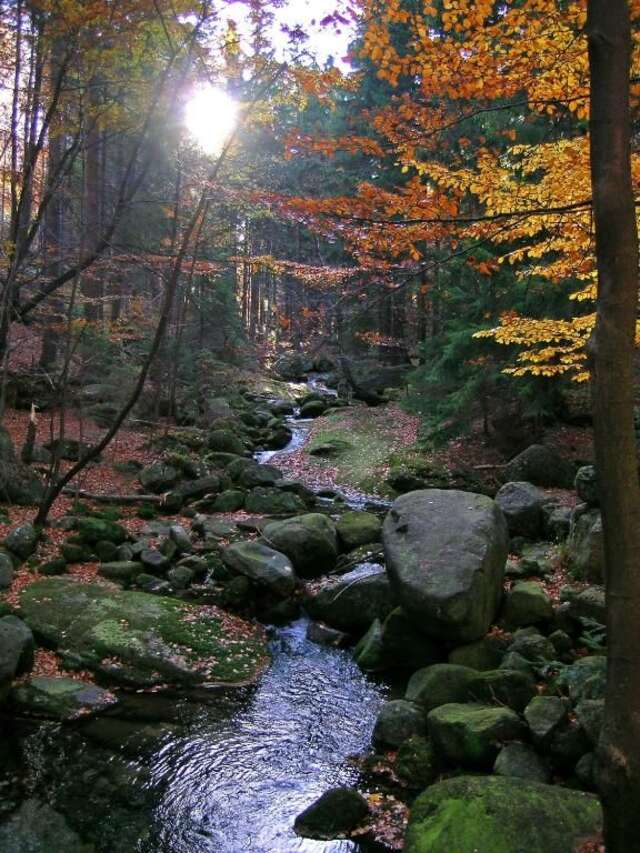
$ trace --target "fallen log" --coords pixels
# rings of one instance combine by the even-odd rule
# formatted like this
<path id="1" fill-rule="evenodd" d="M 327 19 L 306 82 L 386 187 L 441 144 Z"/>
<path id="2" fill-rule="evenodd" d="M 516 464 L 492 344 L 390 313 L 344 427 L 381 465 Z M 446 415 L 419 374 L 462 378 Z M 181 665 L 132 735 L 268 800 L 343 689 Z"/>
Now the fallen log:
<path id="1" fill-rule="evenodd" d="M 158 495 L 126 495 L 98 494 L 92 493 L 82 490 L 75 489 L 71 487 L 67 487 L 62 490 L 64 494 L 76 497 L 80 499 L 106 503 L 125 504 L 150 503 L 161 504 L 163 501 L 163 497 Z"/>

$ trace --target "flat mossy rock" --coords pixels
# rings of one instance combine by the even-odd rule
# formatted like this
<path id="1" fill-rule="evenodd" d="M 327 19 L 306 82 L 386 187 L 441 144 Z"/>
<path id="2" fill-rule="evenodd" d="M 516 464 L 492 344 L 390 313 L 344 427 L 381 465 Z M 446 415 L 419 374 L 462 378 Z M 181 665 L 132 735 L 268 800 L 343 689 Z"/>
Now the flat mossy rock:
<path id="1" fill-rule="evenodd" d="M 338 551 L 336 527 L 332 520 L 319 513 L 308 513 L 294 518 L 279 522 L 273 522 L 265 526 L 263 533 L 266 544 L 287 555 L 291 560 L 297 573 L 303 577 L 315 577 L 329 572 L 335 567 Z"/>
<path id="2" fill-rule="evenodd" d="M 16 686 L 11 692 L 9 699 L 12 708 L 20 713 L 61 721 L 68 721 L 103 711 L 117 703 L 116 697 L 111 693 L 93 684 L 66 677 L 35 677 Z"/>
<path id="3" fill-rule="evenodd" d="M 534 680 L 521 671 L 502 669 L 497 669 L 478 673 L 467 684 L 468 697 L 474 701 L 490 704 L 500 704 L 522 712 L 537 693 L 536 686 Z"/>
<path id="4" fill-rule="evenodd" d="M 134 686 L 149 687 L 167 682 L 184 685 L 211 683 L 241 684 L 254 680 L 263 668 L 267 653 L 262 633 L 254 627 L 213 607 L 198 606 L 167 597 L 159 597 L 141 592 L 115 591 L 96 584 L 83 584 L 71 579 L 51 578 L 31 584 L 22 593 L 21 606 L 25 621 L 45 644 L 56 647 L 67 666 L 90 669 L 107 681 Z"/>
<path id="5" fill-rule="evenodd" d="M 430 712 L 427 717 L 428 731 L 438 755 L 450 765 L 478 769 L 490 769 L 495 760 L 500 744 L 515 740 L 519 740 L 526 736 L 527 729 L 515 712 L 508 708 L 478 704 L 451 703 L 439 707 Z"/>
<path id="6" fill-rule="evenodd" d="M 487 633 L 500 605 L 508 545 L 507 527 L 503 514 L 495 502 L 486 496 L 462 491 L 433 489 L 408 493 L 395 501 L 384 523 L 383 540 L 390 579 L 400 604 L 423 630 L 436 638 L 459 644 L 479 639 Z"/>
<path id="7" fill-rule="evenodd" d="M 337 523 L 337 530 L 340 543 L 345 551 L 351 551 L 357 547 L 380 541 L 382 532 L 382 524 L 379 518 L 372 513 L 351 511 L 344 514 Z"/>
<path id="8" fill-rule="evenodd" d="M 596 797 L 582 792 L 517 779 L 494 776 L 466 777 L 462 776 L 433 785 L 415 800 L 405 839 L 404 853 L 572 853 L 583 839 L 599 834 L 602 823 L 601 809 Z"/>

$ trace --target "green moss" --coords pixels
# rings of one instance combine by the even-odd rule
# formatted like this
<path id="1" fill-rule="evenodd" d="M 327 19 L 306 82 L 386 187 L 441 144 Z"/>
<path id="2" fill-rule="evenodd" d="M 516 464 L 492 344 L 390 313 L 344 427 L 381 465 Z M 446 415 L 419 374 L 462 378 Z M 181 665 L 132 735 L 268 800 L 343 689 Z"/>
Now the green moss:
<path id="1" fill-rule="evenodd" d="M 389 459 L 398 443 L 398 436 L 395 430 L 395 421 L 387 406 L 376 409 L 353 408 L 333 412 L 324 416 L 318 421 L 307 449 L 307 456 L 311 465 L 320 469 L 328 467 L 336 471 L 335 478 L 337 484 L 356 488 L 367 493 L 390 493 L 383 481 Z M 315 448 L 337 444 L 341 449 L 339 454 L 326 458 L 312 455 Z"/>

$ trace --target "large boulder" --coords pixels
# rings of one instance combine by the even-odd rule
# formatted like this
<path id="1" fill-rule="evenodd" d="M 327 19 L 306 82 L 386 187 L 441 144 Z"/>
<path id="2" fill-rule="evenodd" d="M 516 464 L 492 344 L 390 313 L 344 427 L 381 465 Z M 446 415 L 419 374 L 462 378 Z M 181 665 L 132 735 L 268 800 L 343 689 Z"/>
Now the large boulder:
<path id="1" fill-rule="evenodd" d="M 229 464 L 226 469 L 226 473 L 235 483 L 244 488 L 249 489 L 261 486 L 264 487 L 274 486 L 279 480 L 282 480 L 282 472 L 277 468 L 271 465 L 265 464 L 261 464 L 252 459 L 238 458 Z"/>
<path id="2" fill-rule="evenodd" d="M 311 584 L 307 587 L 305 599 L 306 609 L 312 617 L 342 631 L 356 634 L 368 628 L 375 619 L 384 620 L 394 607 L 394 603 L 387 573 L 382 566 L 375 564 L 362 564 L 347 574 L 340 576 L 333 576 L 317 584 Z"/>
<path id="3" fill-rule="evenodd" d="M 435 784 L 417 798 L 413 806 L 405 840 L 404 853 L 572 853 L 584 839 L 598 835 L 602 824 L 601 808 L 595 796 L 566 788 L 499 776 L 462 776 Z"/>
<path id="4" fill-rule="evenodd" d="M 211 451 L 221 452 L 235 454 L 241 456 L 245 451 L 245 446 L 243 441 L 236 433 L 226 429 L 215 429 L 209 432 L 207 441 L 208 447 Z"/>
<path id="5" fill-rule="evenodd" d="M 34 470 L 20 461 L 17 456 L 10 436 L 5 427 L 0 426 L 0 502 L 6 502 L 26 506 L 38 504 L 42 500 L 45 490 L 44 485 Z"/>
<path id="6" fill-rule="evenodd" d="M 510 741 L 522 739 L 526 734 L 526 728 L 516 712 L 508 708 L 471 703 L 467 704 L 453 703 L 439 706 L 430 712 L 427 718 L 428 730 L 437 753 L 450 765 L 478 769 L 491 769 L 497 755 L 499 745 Z"/>
<path id="7" fill-rule="evenodd" d="M 519 581 L 506 593 L 502 616 L 505 623 L 509 628 L 516 628 L 550 622 L 553 617 L 553 608 L 552 603 L 542 585 L 534 581 Z"/>
<path id="8" fill-rule="evenodd" d="M 329 572 L 335 567 L 338 551 L 338 545 L 335 524 L 326 516 L 319 513 L 307 513 L 291 519 L 271 523 L 265 526 L 263 533 L 264 540 L 268 545 L 290 557 L 296 571 L 303 577 L 315 577 Z"/>
<path id="9" fill-rule="evenodd" d="M 293 567 L 288 557 L 258 542 L 238 542 L 225 549 L 222 554 L 223 560 L 228 567 L 265 587 L 278 596 L 287 597 L 294 592 L 296 585 L 296 579 Z"/>
<path id="10" fill-rule="evenodd" d="M 531 539 L 537 539 L 542 534 L 544 494 L 533 484 L 526 482 L 510 482 L 502 486 L 498 492 L 495 499 L 506 519 L 509 532 L 512 536 L 521 536 Z"/>
<path id="11" fill-rule="evenodd" d="M 355 651 L 356 660 L 363 670 L 374 671 L 389 669 L 395 670 L 402 669 L 412 671 L 441 662 L 445 656 L 445 651 L 434 639 L 421 632 L 401 608 L 397 607 L 393 609 L 383 623 L 374 622 L 367 633 L 358 644 Z"/>
<path id="12" fill-rule="evenodd" d="M 541 444 L 533 444 L 516 456 L 506 465 L 504 472 L 504 478 L 506 482 L 525 481 L 544 488 L 571 488 L 575 477 L 575 466 L 553 449 Z"/>
<path id="13" fill-rule="evenodd" d="M 261 671 L 267 654 L 262 633 L 243 621 L 210 607 L 202 607 L 167 597 L 160 597 L 140 592 L 115 591 L 96 584 L 86 584 L 63 578 L 51 578 L 29 585 L 21 595 L 21 607 L 26 623 L 45 644 L 56 648 L 67 666 L 90 669 L 107 681 L 139 687 L 149 687 L 168 682 L 183 685 L 207 683 L 243 683 L 253 680 Z"/>
<path id="14" fill-rule="evenodd" d="M 500 604 L 508 546 L 507 526 L 503 514 L 495 502 L 486 496 L 453 490 L 425 490 L 406 494 L 396 500 L 384 523 L 383 540 L 390 579 L 400 604 L 425 633 L 456 643 L 470 642 L 483 636 L 491 625 Z"/>

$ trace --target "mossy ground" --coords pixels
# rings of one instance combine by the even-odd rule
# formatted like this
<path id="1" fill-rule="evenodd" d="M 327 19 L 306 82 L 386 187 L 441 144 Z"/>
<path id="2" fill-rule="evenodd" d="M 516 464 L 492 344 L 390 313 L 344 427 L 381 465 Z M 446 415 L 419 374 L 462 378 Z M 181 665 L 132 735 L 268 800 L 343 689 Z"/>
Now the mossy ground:
<path id="1" fill-rule="evenodd" d="M 354 488 L 369 494 L 389 495 L 391 489 L 383 482 L 388 473 L 391 458 L 413 442 L 415 438 L 412 419 L 393 405 L 371 408 L 357 406 L 328 414 L 316 422 L 307 451 L 327 442 L 338 441 L 347 443 L 343 451 L 329 459 L 307 455 L 310 468 L 318 470 L 333 469 L 336 484 Z"/>

